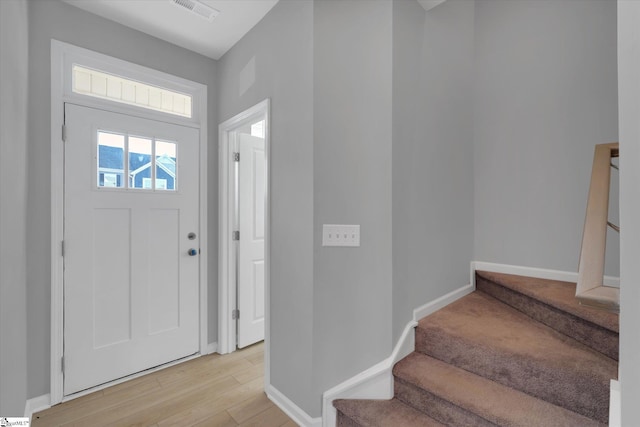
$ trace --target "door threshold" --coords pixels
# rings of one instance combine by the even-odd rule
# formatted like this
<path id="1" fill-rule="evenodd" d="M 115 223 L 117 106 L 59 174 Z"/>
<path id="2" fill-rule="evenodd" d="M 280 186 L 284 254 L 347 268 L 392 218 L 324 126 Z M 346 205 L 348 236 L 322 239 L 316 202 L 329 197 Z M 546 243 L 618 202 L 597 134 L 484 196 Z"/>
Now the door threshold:
<path id="1" fill-rule="evenodd" d="M 201 357 L 201 353 L 198 352 L 179 359 L 154 367 L 108 382 L 68 395 L 65 395 L 60 403 L 62 403 L 73 400 L 80 397 L 88 395 L 131 380 L 142 377 L 185 362 Z"/>

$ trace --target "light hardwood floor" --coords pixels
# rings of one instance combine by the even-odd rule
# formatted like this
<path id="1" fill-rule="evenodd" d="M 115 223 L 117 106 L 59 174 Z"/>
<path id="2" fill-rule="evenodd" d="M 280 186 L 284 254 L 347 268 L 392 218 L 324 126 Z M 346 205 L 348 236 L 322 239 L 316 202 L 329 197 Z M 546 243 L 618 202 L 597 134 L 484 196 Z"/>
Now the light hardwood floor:
<path id="1" fill-rule="evenodd" d="M 259 343 L 245 349 L 226 355 L 212 354 L 195 359 L 116 385 L 53 407 L 32 416 L 32 427 L 55 426 L 159 426 L 240 426 L 293 427 L 298 426 L 267 398 L 263 390 L 263 344 Z"/>

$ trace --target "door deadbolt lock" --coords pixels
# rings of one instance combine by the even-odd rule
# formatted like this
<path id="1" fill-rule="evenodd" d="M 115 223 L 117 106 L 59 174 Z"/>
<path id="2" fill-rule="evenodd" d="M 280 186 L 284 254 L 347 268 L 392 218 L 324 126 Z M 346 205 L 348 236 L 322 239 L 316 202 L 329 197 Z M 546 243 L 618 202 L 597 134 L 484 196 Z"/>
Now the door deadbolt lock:
<path id="1" fill-rule="evenodd" d="M 189 240 L 194 240 L 196 237 L 196 233 L 192 232 L 188 233 L 188 236 L 187 236 Z"/>

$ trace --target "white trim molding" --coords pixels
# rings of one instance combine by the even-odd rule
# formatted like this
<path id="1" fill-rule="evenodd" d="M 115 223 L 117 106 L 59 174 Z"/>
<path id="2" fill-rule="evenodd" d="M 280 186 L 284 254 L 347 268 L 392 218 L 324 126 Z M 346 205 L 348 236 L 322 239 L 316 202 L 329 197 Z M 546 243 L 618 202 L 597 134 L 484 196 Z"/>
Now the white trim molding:
<path id="1" fill-rule="evenodd" d="M 420 319 L 440 309 L 474 291 L 474 284 L 468 284 L 413 310 L 413 320 L 407 323 L 391 355 L 386 359 L 323 393 L 322 427 L 332 427 L 336 425 L 336 411 L 332 403 L 336 399 L 391 399 L 394 393 L 393 366 L 399 361 L 415 350 L 415 336 L 414 331 Z"/>
<path id="2" fill-rule="evenodd" d="M 531 267 L 502 264 L 479 261 L 472 261 L 471 264 L 472 279 L 475 284 L 474 273 L 477 270 L 517 275 L 552 280 L 571 282 L 576 283 L 578 278 L 578 273 L 558 270 L 546 269 Z M 620 283 L 619 277 L 605 276 L 603 282 L 604 286 L 619 287 Z"/>
<path id="3" fill-rule="evenodd" d="M 471 283 L 455 290 L 435 300 L 415 309 L 413 313 L 413 317 L 416 322 L 425 317 L 445 307 L 455 301 L 467 295 L 475 290 L 475 284 Z"/>
<path id="4" fill-rule="evenodd" d="M 266 189 L 265 206 L 265 384 L 269 384 L 269 347 L 270 317 L 269 313 L 270 301 L 270 153 L 270 99 L 266 99 L 254 106 L 225 121 L 219 125 L 219 180 L 218 207 L 219 211 L 218 294 L 218 353 L 225 354 L 236 350 L 236 322 L 232 320 L 232 310 L 237 307 L 236 294 L 236 243 L 233 239 L 235 208 L 233 201 L 236 193 L 232 154 L 235 150 L 237 130 L 260 118 L 264 118 L 265 122 Z"/>
<path id="5" fill-rule="evenodd" d="M 215 343 L 209 343 L 206 350 L 202 355 L 212 354 L 217 352 L 218 346 L 217 342 L 213 342 Z"/>
<path id="6" fill-rule="evenodd" d="M 315 418 L 310 417 L 306 412 L 299 407 L 273 386 L 269 384 L 265 384 L 265 392 L 268 398 L 277 406 L 291 418 L 294 422 L 303 427 L 322 427 L 322 418 L 319 417 Z"/>
<path id="7" fill-rule="evenodd" d="M 64 123 L 64 104 L 68 103 L 131 115 L 199 129 L 199 154 L 200 158 L 199 169 L 199 241 L 201 252 L 199 271 L 199 354 L 206 354 L 209 348 L 208 337 L 208 272 L 206 258 L 208 254 L 207 210 L 208 202 L 207 176 L 208 172 L 207 86 L 202 84 L 55 40 L 51 40 L 51 184 L 51 324 L 50 399 L 51 405 L 63 402 L 63 376 L 61 365 L 64 344 L 63 327 L 63 310 L 64 266 L 61 245 L 64 238 L 64 147 L 62 139 L 62 130 Z M 74 93 L 71 89 L 72 80 L 71 71 L 73 64 L 80 64 L 131 79 L 156 85 L 191 95 L 193 100 L 192 119 Z"/>
<path id="8" fill-rule="evenodd" d="M 415 349 L 415 337 L 414 330 L 417 324 L 415 320 L 408 322 L 391 355 L 386 359 L 323 393 L 322 427 L 332 427 L 336 425 L 337 412 L 333 406 L 332 402 L 337 399 L 390 399 L 393 395 L 393 377 L 392 370 L 395 363 L 410 354 Z"/>
<path id="9" fill-rule="evenodd" d="M 612 379 L 610 382 L 610 394 L 609 417 L 609 427 L 621 427 L 621 403 L 620 384 L 619 380 Z"/>
<path id="10" fill-rule="evenodd" d="M 50 408 L 51 404 L 50 403 L 51 399 L 49 394 L 44 395 L 26 400 L 24 417 L 31 419 L 34 413 L 36 413 Z"/>
<path id="11" fill-rule="evenodd" d="M 232 202 L 235 192 L 234 170 L 230 166 L 232 162 L 231 154 L 235 145 L 236 131 L 243 126 L 258 118 L 263 118 L 265 123 L 264 127 L 266 168 L 265 173 L 265 249 L 265 276 L 264 280 L 265 292 L 264 374 L 265 389 L 270 388 L 270 288 L 271 230 L 270 226 L 271 162 L 271 126 L 270 117 L 271 103 L 269 97 L 254 106 L 221 123 L 218 128 L 219 136 L 219 188 L 218 199 L 219 219 L 218 286 L 218 340 L 217 351 L 222 355 L 236 350 L 236 326 L 237 322 L 232 320 L 232 311 L 236 306 L 236 260 L 235 243 L 232 236 L 234 229 L 234 207 Z"/>

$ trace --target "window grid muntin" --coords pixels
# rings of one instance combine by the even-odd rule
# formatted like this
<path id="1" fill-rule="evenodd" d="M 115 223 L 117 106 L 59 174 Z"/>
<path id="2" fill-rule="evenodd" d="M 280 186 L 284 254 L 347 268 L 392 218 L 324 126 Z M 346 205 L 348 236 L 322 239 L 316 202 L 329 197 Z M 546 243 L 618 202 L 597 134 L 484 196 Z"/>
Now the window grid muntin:
<path id="1" fill-rule="evenodd" d="M 97 179 L 96 186 L 99 189 L 145 191 L 159 191 L 177 192 L 178 188 L 178 142 L 169 140 L 123 133 L 106 130 L 98 130 L 96 147 L 97 153 L 95 160 L 96 171 L 95 175 Z M 137 175 L 133 177 L 133 183 L 132 181 L 130 141 L 131 138 L 149 141 L 151 146 L 148 165 L 145 169 L 149 169 L 149 177 L 141 176 L 141 186 L 136 188 L 135 181 Z M 100 165 L 101 158 L 100 151 L 101 141 L 100 134 L 114 135 L 123 137 L 124 143 L 122 148 L 122 169 L 106 167 Z M 174 157 L 167 158 L 173 163 L 173 171 L 166 167 L 162 168 L 173 181 L 173 188 L 169 187 L 167 178 L 159 178 L 165 184 L 158 186 L 157 170 L 158 166 L 158 156 L 156 156 L 157 143 L 164 144 L 172 144 Z M 104 185 L 104 174 L 116 174 L 120 176 L 120 181 L 121 185 L 114 187 Z M 152 185 L 148 188 L 145 187 L 145 177 Z M 103 175 L 102 184 L 101 183 L 101 174 Z M 133 152 L 136 154 L 146 154 Z"/>

